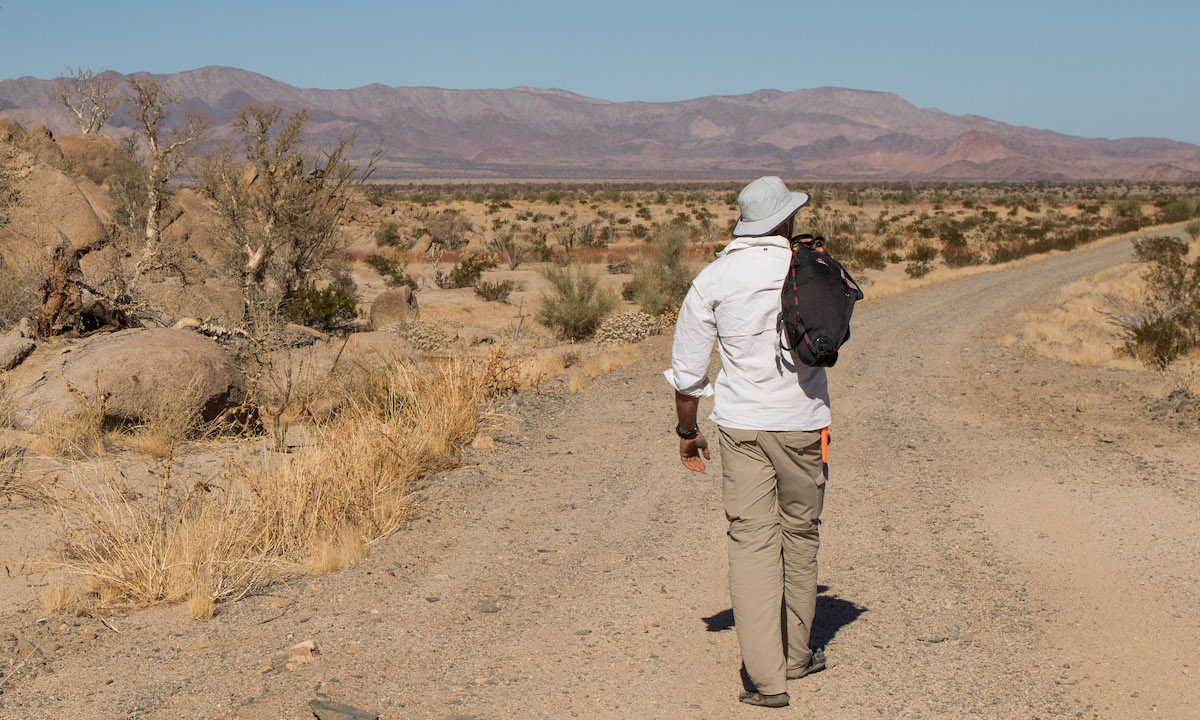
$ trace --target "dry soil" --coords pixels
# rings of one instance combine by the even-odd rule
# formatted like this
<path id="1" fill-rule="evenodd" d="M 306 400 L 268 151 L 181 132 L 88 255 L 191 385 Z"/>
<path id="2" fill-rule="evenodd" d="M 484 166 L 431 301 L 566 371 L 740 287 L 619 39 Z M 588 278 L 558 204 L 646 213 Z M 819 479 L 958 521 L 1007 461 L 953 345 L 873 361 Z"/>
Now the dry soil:
<path id="1" fill-rule="evenodd" d="M 1046 306 L 1061 285 L 1128 259 L 1129 243 L 1120 242 L 869 301 L 858 308 L 853 336 L 831 378 L 835 418 L 821 552 L 821 583 L 814 642 L 826 648 L 831 668 L 791 684 L 792 708 L 776 712 L 737 704 L 740 663 L 727 594 L 719 461 L 695 475 L 678 464 L 670 390 L 657 374 L 666 363 L 669 338 L 653 340 L 645 363 L 598 379 L 579 396 L 518 395 L 506 402 L 510 423 L 458 470 L 428 480 L 417 517 L 348 571 L 280 584 L 272 595 L 223 606 L 211 621 L 189 621 L 183 608 L 161 608 L 108 619 L 44 617 L 36 604 L 0 619 L 0 638 L 21 667 L 0 693 L 2 718 L 304 718 L 308 700 L 327 697 L 389 718 L 676 717 L 959 718 L 1193 718 L 1200 703 L 1200 596 L 1197 428 L 1145 411 L 1170 390 L 1162 377 L 1145 372 L 1071 366 L 999 344 L 1018 311 Z M 272 656 L 307 638 L 316 641 L 320 653 L 292 670 L 272 668 Z"/>

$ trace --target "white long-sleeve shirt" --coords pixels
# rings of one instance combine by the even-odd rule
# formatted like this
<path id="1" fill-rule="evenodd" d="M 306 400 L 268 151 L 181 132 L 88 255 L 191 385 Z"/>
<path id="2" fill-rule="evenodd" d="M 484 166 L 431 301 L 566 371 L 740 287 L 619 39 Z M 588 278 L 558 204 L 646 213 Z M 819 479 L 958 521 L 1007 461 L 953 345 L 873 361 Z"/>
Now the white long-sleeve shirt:
<path id="1" fill-rule="evenodd" d="M 716 396 L 710 418 L 720 426 L 738 429 L 778 431 L 814 430 L 829 426 L 831 417 L 825 369 L 794 364 L 789 352 L 781 351 L 777 321 L 780 308 L 781 287 L 790 263 L 791 253 L 788 240 L 780 236 L 735 238 L 695 279 L 679 311 L 674 337 L 671 369 L 663 374 L 677 391 L 696 397 Z M 708 372 L 713 341 L 717 341 L 721 364 L 714 387 L 709 383 Z"/>

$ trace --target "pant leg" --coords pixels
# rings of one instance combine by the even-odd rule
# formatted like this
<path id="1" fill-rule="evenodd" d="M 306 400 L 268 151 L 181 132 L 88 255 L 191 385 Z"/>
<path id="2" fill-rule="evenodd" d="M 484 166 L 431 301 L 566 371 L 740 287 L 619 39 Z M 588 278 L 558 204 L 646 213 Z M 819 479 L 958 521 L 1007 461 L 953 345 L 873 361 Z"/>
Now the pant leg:
<path id="1" fill-rule="evenodd" d="M 807 667 L 811 658 L 809 644 L 816 603 L 819 537 L 819 518 L 822 511 L 827 469 L 821 459 L 820 436 L 818 432 L 779 432 L 763 433 L 762 448 L 775 469 L 780 516 L 784 583 L 784 632 L 787 644 L 787 666 L 790 671 Z"/>
<path id="2" fill-rule="evenodd" d="M 776 489 L 776 472 L 758 442 L 759 432 L 720 428 L 720 442 L 723 473 L 723 503 L 728 522 L 729 583 L 736 630 L 746 670 L 755 687 L 764 695 L 786 692 L 785 658 L 780 617 L 783 600 L 783 579 L 782 538 Z"/>

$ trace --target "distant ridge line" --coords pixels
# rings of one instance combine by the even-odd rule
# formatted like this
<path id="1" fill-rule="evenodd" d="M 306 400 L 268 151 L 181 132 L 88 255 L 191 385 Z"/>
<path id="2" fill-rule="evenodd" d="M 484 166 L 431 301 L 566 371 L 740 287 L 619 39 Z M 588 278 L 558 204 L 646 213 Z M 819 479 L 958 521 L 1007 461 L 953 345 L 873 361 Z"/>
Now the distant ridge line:
<path id="1" fill-rule="evenodd" d="M 847 179 L 1200 181 L 1200 146 L 1161 138 L 1082 138 L 1041 129 L 1012 125 L 971 114 L 955 116 L 934 108 L 919 108 L 891 92 L 828 87 L 787 91 L 764 89 L 741 95 L 719 95 L 665 102 L 613 101 L 583 96 L 564 89 L 521 86 L 505 89 L 451 90 L 433 87 L 392 87 L 377 83 L 349 89 L 299 88 L 252 71 L 215 65 L 163 76 L 183 95 L 183 106 L 214 116 L 211 141 L 233 138 L 232 116 L 245 102 L 278 102 L 285 108 L 310 107 L 306 141 L 327 145 L 341 130 L 356 129 L 361 138 L 382 138 L 384 155 L 376 175 L 380 179 L 415 179 L 442 174 L 451 166 L 463 177 L 660 178 L 680 177 L 737 178 L 769 173 L 799 178 Z M 24 77 L 0 82 L 0 111 L 26 125 L 43 124 L 57 135 L 75 133 L 69 112 L 51 98 L 55 81 Z M 104 132 L 115 135 L 133 132 L 128 119 L 118 116 Z M 364 157 L 375 142 L 359 142 L 358 154 Z"/>

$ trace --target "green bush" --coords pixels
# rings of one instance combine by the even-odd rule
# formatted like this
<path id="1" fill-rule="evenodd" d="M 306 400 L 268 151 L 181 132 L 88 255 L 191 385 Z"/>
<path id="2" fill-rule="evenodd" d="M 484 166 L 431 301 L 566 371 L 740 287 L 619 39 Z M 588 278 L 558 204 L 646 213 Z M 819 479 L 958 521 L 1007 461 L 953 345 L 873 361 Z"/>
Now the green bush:
<path id="1" fill-rule="evenodd" d="M 930 246 L 918 244 L 913 247 L 905 256 L 907 260 L 918 263 L 923 263 L 927 264 L 933 261 L 937 257 L 938 253 L 936 249 Z"/>
<path id="2" fill-rule="evenodd" d="M 454 289 L 474 286 L 479 280 L 483 272 L 496 267 L 498 263 L 488 254 L 468 252 L 464 254 L 446 276 L 438 269 L 435 278 L 435 284 L 444 289 Z"/>
<path id="3" fill-rule="evenodd" d="M 1018 240 L 998 244 L 992 251 L 989 256 L 988 261 L 991 264 L 999 264 L 1016 260 L 1031 254 L 1032 248 L 1025 240 Z"/>
<path id="4" fill-rule="evenodd" d="M 632 279 L 627 283 L 629 296 L 646 314 L 657 315 L 678 310 L 698 270 L 684 258 L 691 235 L 690 231 L 682 225 L 670 224 L 660 227 L 650 241 L 652 251 L 649 258 L 635 262 L 632 268 Z"/>
<path id="5" fill-rule="evenodd" d="M 580 247 L 595 248 L 600 248 L 607 247 L 609 237 L 608 233 L 601 233 L 597 232 L 596 223 L 592 222 L 583 225 L 577 228 L 575 240 Z"/>
<path id="6" fill-rule="evenodd" d="M 491 302 L 500 302 L 507 303 L 511 292 L 520 288 L 518 283 L 509 279 L 493 282 L 487 281 L 481 279 L 475 283 L 474 288 L 475 295 L 481 299 Z"/>
<path id="7" fill-rule="evenodd" d="M 1140 262 L 1158 265 L 1168 265 L 1183 258 L 1188 252 L 1188 245 L 1181 240 L 1168 236 L 1153 236 L 1134 239 L 1133 244 L 1135 258 Z"/>
<path id="8" fill-rule="evenodd" d="M 285 314 L 300 324 L 322 328 L 331 327 L 357 317 L 357 289 L 353 281 L 348 275 L 340 274 L 335 277 L 328 287 L 320 289 L 310 285 L 300 289 L 284 303 Z"/>
<path id="9" fill-rule="evenodd" d="M 982 256 L 977 252 L 972 250 L 965 244 L 949 244 L 943 247 L 941 251 L 942 259 L 946 266 L 951 267 L 961 267 L 979 264 L 983 262 Z"/>
<path id="10" fill-rule="evenodd" d="M 858 247 L 852 247 L 847 252 L 845 256 L 846 260 L 845 264 L 850 269 L 855 270 L 864 269 L 881 270 L 886 268 L 887 263 L 882 252 L 874 249 Z"/>
<path id="11" fill-rule="evenodd" d="M 538 270 L 549 285 L 549 289 L 540 296 L 537 317 L 538 321 L 569 339 L 576 340 L 586 338 L 594 332 L 609 312 L 616 306 L 617 301 L 611 291 L 601 288 L 598 274 L 573 265 L 560 266 L 551 265 Z"/>
<path id="12" fill-rule="evenodd" d="M 1164 316 L 1144 319 L 1132 323 L 1125 327 L 1126 337 L 1122 350 L 1124 354 L 1139 360 L 1152 367 L 1164 368 L 1172 361 L 1195 346 L 1195 341 L 1174 318 Z"/>
<path id="13" fill-rule="evenodd" d="M 1156 213 L 1155 223 L 1162 224 L 1183 222 L 1196 216 L 1198 207 L 1195 201 L 1185 198 L 1175 198 L 1165 203 Z"/>
<path id="14" fill-rule="evenodd" d="M 1134 239 L 1135 258 L 1149 265 L 1144 275 L 1148 286 L 1147 297 L 1140 303 L 1118 303 L 1117 313 L 1107 313 L 1114 323 L 1125 332 L 1124 352 L 1154 367 L 1163 368 L 1179 356 L 1200 345 L 1200 258 L 1187 262 L 1188 245 L 1174 237 L 1156 236 Z"/>
<path id="15" fill-rule="evenodd" d="M 108 196 L 112 203 L 112 216 L 115 223 L 123 232 L 127 238 L 134 239 L 144 238 L 146 229 L 146 221 L 149 204 L 149 172 L 138 162 L 127 162 L 116 165 L 113 172 L 106 184 Z"/>
<path id="16" fill-rule="evenodd" d="M 631 264 L 628 258 L 610 258 L 607 263 L 607 271 L 611 274 L 629 274 L 631 271 Z"/>
<path id="17" fill-rule="evenodd" d="M 915 279 L 922 277 L 927 274 L 932 270 L 932 266 L 928 262 L 920 260 L 913 260 L 908 263 L 905 269 L 906 274 L 911 278 Z"/>
<path id="18" fill-rule="evenodd" d="M 1192 242 L 1196 242 L 1200 237 L 1200 220 L 1194 220 L 1187 223 L 1184 229 L 1186 233 L 1190 238 Z"/>
<path id="19" fill-rule="evenodd" d="M 399 247 L 404 246 L 406 249 L 412 245 L 411 241 L 406 244 L 399 232 L 397 224 L 391 221 L 385 221 L 376 231 L 374 236 L 377 246 L 382 247 Z"/>
<path id="20" fill-rule="evenodd" d="M 396 259 L 377 253 L 373 253 L 364 258 L 364 263 L 373 269 L 385 278 L 385 282 L 388 287 L 406 286 L 415 292 L 418 288 L 417 280 L 406 272 L 407 265 L 401 263 Z"/>

